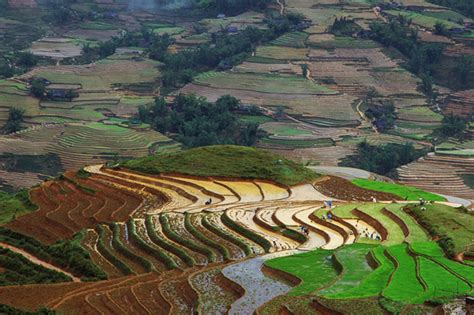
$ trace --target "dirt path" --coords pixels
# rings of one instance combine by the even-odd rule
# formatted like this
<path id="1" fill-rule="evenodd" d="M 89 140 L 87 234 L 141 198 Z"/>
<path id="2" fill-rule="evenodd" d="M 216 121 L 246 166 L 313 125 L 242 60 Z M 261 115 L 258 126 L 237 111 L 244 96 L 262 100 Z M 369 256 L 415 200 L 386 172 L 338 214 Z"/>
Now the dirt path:
<path id="1" fill-rule="evenodd" d="M 81 280 L 70 273 L 59 268 L 51 264 L 41 260 L 27 252 L 22 249 L 13 246 L 2 242 L 0 242 L 0 247 L 2 247 L 10 250 L 16 253 L 21 255 L 33 263 L 39 265 L 48 269 L 56 271 L 64 274 L 68 276 L 72 279 L 73 282 L 81 282 Z"/>

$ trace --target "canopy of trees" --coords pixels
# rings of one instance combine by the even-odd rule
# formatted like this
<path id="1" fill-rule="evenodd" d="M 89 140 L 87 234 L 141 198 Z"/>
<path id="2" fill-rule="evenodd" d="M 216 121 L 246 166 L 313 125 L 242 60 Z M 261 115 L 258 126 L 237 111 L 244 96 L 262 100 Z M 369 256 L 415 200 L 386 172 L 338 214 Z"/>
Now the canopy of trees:
<path id="1" fill-rule="evenodd" d="M 19 131 L 21 128 L 21 124 L 23 120 L 24 116 L 24 110 L 16 108 L 10 108 L 8 117 L 6 123 L 3 128 L 4 134 L 8 134 Z"/>
<path id="2" fill-rule="evenodd" d="M 163 98 L 157 98 L 154 104 L 148 107 L 142 106 L 139 108 L 138 115 L 140 120 L 151 124 L 152 128 L 163 133 L 170 133 L 174 134 L 176 139 L 188 147 L 193 147 L 217 144 L 237 144 L 250 146 L 256 143 L 258 136 L 258 125 L 239 122 L 236 112 L 240 105 L 240 101 L 233 97 L 228 95 L 222 96 L 214 103 L 208 102 L 205 98 L 194 95 L 179 95 L 169 107 Z"/>
<path id="3" fill-rule="evenodd" d="M 390 175 L 398 167 L 409 163 L 420 157 L 426 153 L 421 150 L 416 150 L 410 142 L 402 145 L 398 144 L 392 144 L 392 143 L 379 146 L 371 145 L 364 141 L 364 142 L 358 144 L 356 154 L 345 158 L 340 164 L 344 166 L 359 168 L 382 175 Z"/>
<path id="4" fill-rule="evenodd" d="M 474 18 L 474 1 L 470 0 L 428 0 L 428 2 L 439 5 L 449 7 L 457 11 L 459 11 L 465 15 L 469 17 Z"/>

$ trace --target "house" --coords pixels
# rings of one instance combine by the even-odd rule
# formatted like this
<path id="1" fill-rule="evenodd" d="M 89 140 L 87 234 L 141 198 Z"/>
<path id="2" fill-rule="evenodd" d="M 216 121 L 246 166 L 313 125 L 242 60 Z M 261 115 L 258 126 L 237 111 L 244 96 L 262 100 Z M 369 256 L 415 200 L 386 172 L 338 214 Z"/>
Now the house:
<path id="1" fill-rule="evenodd" d="M 238 33 L 239 31 L 238 27 L 234 26 L 229 26 L 227 29 L 227 33 L 232 34 Z"/>
<path id="2" fill-rule="evenodd" d="M 225 19 L 226 17 L 226 15 L 221 13 L 222 14 L 218 14 L 217 17 L 219 19 Z"/>

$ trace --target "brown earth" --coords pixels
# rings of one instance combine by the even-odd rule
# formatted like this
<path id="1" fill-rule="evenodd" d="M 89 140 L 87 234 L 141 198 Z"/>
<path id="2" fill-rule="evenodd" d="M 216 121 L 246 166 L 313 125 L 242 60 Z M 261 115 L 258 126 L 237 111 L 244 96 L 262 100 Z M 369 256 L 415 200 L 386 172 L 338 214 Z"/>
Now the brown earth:
<path id="1" fill-rule="evenodd" d="M 352 201 L 372 201 L 373 198 L 386 201 L 391 200 L 396 200 L 401 199 L 397 196 L 392 194 L 368 190 L 364 189 L 353 184 L 349 181 L 339 177 L 331 176 L 325 176 L 314 184 L 315 188 L 320 192 L 325 195 L 336 199 Z"/>

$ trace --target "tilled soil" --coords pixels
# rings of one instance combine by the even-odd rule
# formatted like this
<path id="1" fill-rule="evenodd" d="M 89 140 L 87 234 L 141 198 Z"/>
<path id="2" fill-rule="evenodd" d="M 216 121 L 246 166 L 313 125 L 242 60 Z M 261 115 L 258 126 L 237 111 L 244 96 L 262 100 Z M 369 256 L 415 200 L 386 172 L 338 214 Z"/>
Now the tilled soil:
<path id="1" fill-rule="evenodd" d="M 370 201 L 374 198 L 385 201 L 397 200 L 401 199 L 398 196 L 388 193 L 373 191 L 364 189 L 353 184 L 349 181 L 339 177 L 331 176 L 326 176 L 323 178 L 314 184 L 314 185 L 318 191 L 325 195 L 336 199 L 352 201 Z"/>

